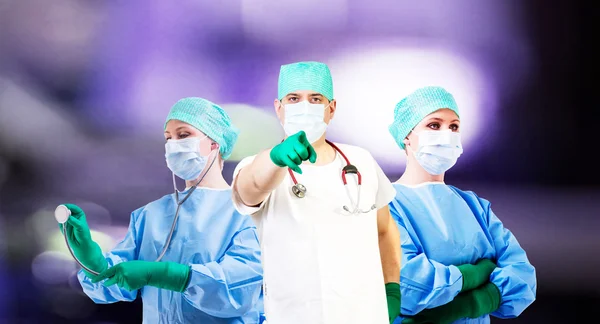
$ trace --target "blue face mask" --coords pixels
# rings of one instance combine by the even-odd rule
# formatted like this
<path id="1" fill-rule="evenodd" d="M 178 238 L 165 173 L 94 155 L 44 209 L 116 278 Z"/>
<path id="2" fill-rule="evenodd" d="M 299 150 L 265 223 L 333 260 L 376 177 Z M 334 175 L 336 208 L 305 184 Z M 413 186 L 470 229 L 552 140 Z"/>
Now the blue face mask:
<path id="1" fill-rule="evenodd" d="M 425 171 L 432 175 L 439 175 L 445 172 L 456 164 L 458 158 L 463 152 L 461 141 L 460 133 L 449 131 L 422 131 L 418 133 L 419 139 L 419 147 L 417 151 L 412 151 L 417 161 Z"/>
<path id="2" fill-rule="evenodd" d="M 202 138 L 198 137 L 191 137 L 179 140 L 168 140 L 165 145 L 166 154 L 165 155 L 168 168 L 178 177 L 185 180 L 192 180 L 197 179 L 207 164 L 208 156 L 204 156 L 200 155 L 199 149 L 200 142 L 207 137 L 206 136 Z"/>

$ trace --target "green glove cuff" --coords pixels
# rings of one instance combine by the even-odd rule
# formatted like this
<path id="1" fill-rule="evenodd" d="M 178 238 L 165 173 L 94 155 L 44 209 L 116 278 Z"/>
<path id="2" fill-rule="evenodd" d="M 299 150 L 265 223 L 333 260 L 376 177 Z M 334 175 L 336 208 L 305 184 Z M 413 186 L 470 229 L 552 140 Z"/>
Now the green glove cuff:
<path id="1" fill-rule="evenodd" d="M 500 305 L 501 301 L 501 294 L 499 290 L 495 284 L 491 283 L 487 283 L 481 287 L 473 290 L 469 297 L 470 297 L 472 307 L 468 307 L 469 312 L 466 317 L 473 318 L 477 318 L 484 315 L 491 313 L 497 310 Z"/>
<path id="2" fill-rule="evenodd" d="M 191 275 L 191 269 L 189 265 L 184 265 L 179 263 L 171 262 L 157 262 L 163 266 L 161 275 L 153 276 L 149 279 L 148 285 L 164 289 L 166 289 L 178 292 L 182 292 L 186 289 L 189 284 L 190 279 Z"/>
<path id="3" fill-rule="evenodd" d="M 400 288 L 400 285 L 397 283 L 391 282 L 385 284 L 386 294 L 386 296 L 390 296 L 397 297 L 399 300 L 401 296 Z"/>
<path id="4" fill-rule="evenodd" d="M 470 290 L 476 287 L 477 287 L 477 283 L 475 278 L 474 278 L 476 274 L 476 269 L 474 265 L 469 264 L 465 264 L 463 265 L 459 265 L 458 268 L 462 275 L 463 283 L 462 287 L 461 292 Z"/>
<path id="5" fill-rule="evenodd" d="M 489 281 L 489 277 L 493 271 L 497 267 L 494 263 L 488 259 L 483 259 L 478 262 L 474 265 L 470 264 L 459 265 L 458 268 L 462 275 L 463 279 L 463 284 L 461 292 L 471 290 L 480 286 Z"/>
<path id="6" fill-rule="evenodd" d="M 387 304 L 388 308 L 388 317 L 391 324 L 401 313 L 401 299 L 400 284 L 392 282 L 385 284 Z"/>

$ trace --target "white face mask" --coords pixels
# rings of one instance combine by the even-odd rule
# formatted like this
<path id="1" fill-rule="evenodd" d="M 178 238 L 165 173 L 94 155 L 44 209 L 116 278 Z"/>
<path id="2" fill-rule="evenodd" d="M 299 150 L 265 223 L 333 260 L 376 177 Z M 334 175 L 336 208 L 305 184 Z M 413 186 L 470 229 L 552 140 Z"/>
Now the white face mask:
<path id="1" fill-rule="evenodd" d="M 165 156 L 168 168 L 177 176 L 185 180 L 197 179 L 206 166 L 208 158 L 208 156 L 202 156 L 199 151 L 201 142 L 208 137 L 206 136 L 202 137 L 190 137 L 178 140 L 168 140 L 165 145 Z"/>
<path id="2" fill-rule="evenodd" d="M 309 143 L 313 143 L 323 135 L 328 125 L 324 122 L 325 104 L 311 104 L 307 101 L 303 101 L 298 103 L 284 105 L 285 113 L 285 121 L 283 125 L 284 131 L 288 137 L 297 133 L 301 130 L 305 132 Z"/>
<path id="3" fill-rule="evenodd" d="M 432 175 L 439 175 L 445 172 L 455 165 L 459 156 L 463 153 L 460 134 L 449 130 L 445 131 L 422 131 L 417 134 L 419 137 L 419 147 L 417 151 L 413 151 L 415 158 L 425 171 Z"/>

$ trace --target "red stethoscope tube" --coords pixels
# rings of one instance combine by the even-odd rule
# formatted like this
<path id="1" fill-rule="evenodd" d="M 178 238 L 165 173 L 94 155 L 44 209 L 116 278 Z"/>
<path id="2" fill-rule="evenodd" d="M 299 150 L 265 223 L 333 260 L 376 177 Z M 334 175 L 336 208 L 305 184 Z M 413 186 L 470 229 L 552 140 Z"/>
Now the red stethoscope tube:
<path id="1" fill-rule="evenodd" d="M 346 163 L 346 166 L 342 169 L 341 176 L 344 185 L 348 185 L 347 184 L 346 174 L 356 174 L 359 187 L 362 183 L 362 179 L 361 175 L 356 166 L 352 165 L 349 160 L 346 156 L 336 145 L 329 141 L 325 140 L 328 144 L 336 150 L 342 156 Z M 292 179 L 295 186 L 299 185 L 296 178 L 295 179 L 294 173 L 289 167 L 288 172 Z"/>

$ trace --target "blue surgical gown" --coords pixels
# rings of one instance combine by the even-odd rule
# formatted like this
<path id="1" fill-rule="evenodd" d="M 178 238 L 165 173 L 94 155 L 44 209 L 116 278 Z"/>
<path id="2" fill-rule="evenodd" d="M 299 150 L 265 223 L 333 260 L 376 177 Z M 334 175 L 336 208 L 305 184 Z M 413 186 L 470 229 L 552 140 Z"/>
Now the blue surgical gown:
<path id="1" fill-rule="evenodd" d="M 401 238 L 402 256 L 402 265 L 400 282 L 402 297 L 402 314 L 409 316 L 414 315 L 427 308 L 433 308 L 451 302 L 462 288 L 462 274 L 456 266 L 467 263 L 474 264 L 478 259 L 487 258 L 496 262 L 497 267 L 490 276 L 490 281 L 497 286 L 501 294 L 501 305 L 492 315 L 502 319 L 518 317 L 535 299 L 537 285 L 535 271 L 515 237 L 502 223 L 490 208 L 490 202 L 479 197 L 473 192 L 461 190 L 443 183 L 428 183 L 410 187 L 394 183 L 397 193 L 396 197 L 390 204 L 390 211 L 399 228 Z M 490 323 L 489 314 L 476 319 L 461 319 L 454 323 Z M 401 323 L 398 319 L 393 323 Z"/>
<path id="2" fill-rule="evenodd" d="M 169 247 L 162 260 L 191 265 L 190 284 L 183 293 L 147 286 L 139 290 L 143 303 L 143 323 L 258 323 L 263 270 L 260 261 L 260 250 L 255 226 L 250 217 L 237 212 L 233 206 L 231 189 L 219 190 L 198 187 L 182 205 L 176 229 Z M 109 267 L 124 261 L 136 260 L 155 261 L 162 251 L 173 221 L 176 208 L 175 194 L 170 194 L 134 211 L 131 216 L 128 232 L 125 237 L 106 257 Z M 138 292 L 124 290 L 115 285 L 104 287 L 101 282 L 95 284 L 80 270 L 78 277 L 84 291 L 95 303 L 101 304 L 135 300 Z M 187 191 L 179 195 L 182 200 Z"/>

